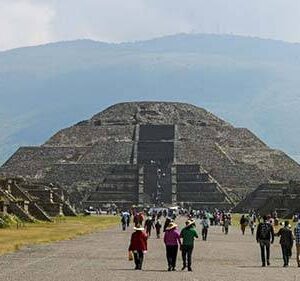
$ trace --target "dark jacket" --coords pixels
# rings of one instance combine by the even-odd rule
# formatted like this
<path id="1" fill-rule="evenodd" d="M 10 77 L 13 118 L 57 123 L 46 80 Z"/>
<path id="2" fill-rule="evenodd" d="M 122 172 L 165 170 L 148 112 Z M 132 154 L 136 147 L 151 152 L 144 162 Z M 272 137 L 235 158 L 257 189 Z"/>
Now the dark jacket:
<path id="1" fill-rule="evenodd" d="M 292 248 L 293 244 L 293 235 L 291 230 L 287 227 L 284 227 L 280 229 L 276 235 L 276 236 L 280 236 L 280 244 L 285 246 L 288 247 Z"/>
<path id="2" fill-rule="evenodd" d="M 262 224 L 261 222 L 258 226 L 256 234 L 256 239 L 257 241 L 262 240 L 266 240 L 271 241 L 272 244 L 274 241 L 274 231 L 273 227 L 270 223 L 264 222 Z"/>

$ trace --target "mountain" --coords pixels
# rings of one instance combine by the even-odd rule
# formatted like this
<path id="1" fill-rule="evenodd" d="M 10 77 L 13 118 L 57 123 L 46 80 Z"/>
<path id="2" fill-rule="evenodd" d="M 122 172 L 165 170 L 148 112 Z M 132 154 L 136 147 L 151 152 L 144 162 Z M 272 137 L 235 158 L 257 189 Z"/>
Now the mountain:
<path id="1" fill-rule="evenodd" d="M 300 129 L 298 125 L 300 102 L 300 82 L 299 78 L 300 68 L 300 44 L 294 44 L 277 41 L 226 35 L 180 34 L 139 42 L 111 44 L 86 40 L 53 43 L 41 46 L 16 49 L 0 53 L 0 162 L 4 162 L 19 146 L 41 144 L 51 135 L 60 128 L 69 126 L 77 120 L 86 119 L 95 112 L 99 112 L 108 106 L 117 102 L 147 100 L 188 102 L 207 109 L 237 126 L 249 128 L 271 147 L 281 149 L 296 159 L 300 153 Z"/>

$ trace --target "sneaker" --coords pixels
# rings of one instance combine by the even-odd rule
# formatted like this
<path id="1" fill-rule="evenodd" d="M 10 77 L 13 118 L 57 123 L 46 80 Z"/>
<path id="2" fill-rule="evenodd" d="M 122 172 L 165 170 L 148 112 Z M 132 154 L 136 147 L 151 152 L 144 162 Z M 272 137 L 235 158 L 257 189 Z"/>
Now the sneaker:
<path id="1" fill-rule="evenodd" d="M 190 267 L 189 266 L 188 271 L 192 272 L 192 268 Z"/>
<path id="2" fill-rule="evenodd" d="M 267 262 L 267 266 L 270 266 L 270 262 L 268 260 Z"/>
<path id="3" fill-rule="evenodd" d="M 183 266 L 181 270 L 185 270 L 186 266 Z"/>

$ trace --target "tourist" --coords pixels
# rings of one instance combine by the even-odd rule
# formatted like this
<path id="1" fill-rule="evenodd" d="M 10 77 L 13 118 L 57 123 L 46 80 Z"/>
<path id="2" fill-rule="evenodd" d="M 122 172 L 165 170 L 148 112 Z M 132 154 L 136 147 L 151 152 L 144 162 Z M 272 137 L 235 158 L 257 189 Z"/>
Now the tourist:
<path id="1" fill-rule="evenodd" d="M 144 232 L 144 228 L 140 225 L 138 225 L 134 227 L 135 232 L 132 233 L 130 244 L 128 250 L 133 252 L 135 265 L 135 270 L 141 270 L 144 258 L 144 254 L 146 253 L 147 249 L 147 236 Z"/>
<path id="2" fill-rule="evenodd" d="M 181 245 L 180 237 L 180 233 L 177 226 L 174 222 L 171 222 L 166 229 L 164 236 L 164 242 L 166 246 L 166 253 L 168 265 L 168 271 L 176 271 L 176 263 L 178 250 L 178 246 Z"/>
<path id="3" fill-rule="evenodd" d="M 121 218 L 122 230 L 125 231 L 126 230 L 127 222 L 128 218 L 127 215 L 122 214 Z"/>
<path id="4" fill-rule="evenodd" d="M 248 221 L 246 217 L 244 216 L 246 215 L 242 215 L 241 219 L 240 220 L 240 224 L 242 233 L 244 236 L 246 227 L 248 225 Z"/>
<path id="5" fill-rule="evenodd" d="M 183 265 L 182 270 L 183 270 L 187 267 L 188 267 L 188 271 L 192 271 L 191 265 L 192 263 L 192 254 L 194 246 L 194 238 L 198 238 L 198 236 L 197 232 L 195 228 L 195 221 L 191 219 L 186 222 L 186 225 L 182 230 L 180 235 L 183 239 L 181 250 L 182 250 L 182 255 Z"/>
<path id="6" fill-rule="evenodd" d="M 260 245 L 262 266 L 265 267 L 266 265 L 266 259 L 268 267 L 270 264 L 270 243 L 273 244 L 274 240 L 274 233 L 273 226 L 269 223 L 267 221 L 267 216 L 263 216 L 263 222 L 259 224 L 257 229 L 256 236 L 257 243 L 261 244 Z"/>
<path id="7" fill-rule="evenodd" d="M 224 217 L 224 229 L 225 235 L 227 235 L 229 231 L 230 220 L 226 214 Z"/>
<path id="8" fill-rule="evenodd" d="M 151 235 L 151 231 L 153 227 L 154 230 L 154 224 L 153 219 L 149 216 L 148 216 L 145 222 L 144 226 L 146 230 L 146 234 L 147 234 L 149 238 Z"/>
<path id="9" fill-rule="evenodd" d="M 300 266 L 300 218 L 298 218 L 298 222 L 294 230 L 295 239 L 296 249 L 296 257 L 298 265 L 299 268 Z"/>
<path id="10" fill-rule="evenodd" d="M 159 240 L 160 237 L 162 225 L 159 218 L 158 218 L 155 224 L 156 234 L 156 235 Z"/>
<path id="11" fill-rule="evenodd" d="M 293 244 L 293 236 L 292 232 L 289 228 L 289 221 L 285 221 L 284 223 L 284 227 L 279 230 L 278 233 L 275 234 L 275 236 L 280 236 L 280 242 L 284 264 L 283 266 L 285 267 L 289 266 L 289 258 L 291 255 L 292 248 Z"/>
<path id="12" fill-rule="evenodd" d="M 255 226 L 256 226 L 254 221 L 253 218 L 251 218 L 249 223 L 250 231 L 251 229 L 251 234 L 254 235 Z"/>
<path id="13" fill-rule="evenodd" d="M 167 217 L 164 224 L 163 231 L 164 233 L 166 230 L 166 229 L 172 220 L 170 219 L 172 218 Z"/>
<path id="14" fill-rule="evenodd" d="M 207 240 L 208 231 L 209 225 L 209 221 L 206 216 L 204 216 L 201 222 L 202 228 L 202 240 L 205 241 Z"/>
<path id="15" fill-rule="evenodd" d="M 127 212 L 127 227 L 131 226 L 130 225 L 131 217 L 131 213 L 129 212 Z"/>
<path id="16" fill-rule="evenodd" d="M 139 212 L 138 215 L 138 224 L 142 225 L 145 217 L 144 216 L 144 212 Z"/>

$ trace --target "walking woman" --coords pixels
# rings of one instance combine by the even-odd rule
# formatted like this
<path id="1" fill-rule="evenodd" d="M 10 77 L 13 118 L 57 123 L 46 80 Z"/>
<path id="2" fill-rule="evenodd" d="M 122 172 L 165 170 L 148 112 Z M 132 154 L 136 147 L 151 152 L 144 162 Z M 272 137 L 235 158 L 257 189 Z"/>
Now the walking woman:
<path id="1" fill-rule="evenodd" d="M 166 229 L 164 236 L 164 242 L 166 246 L 166 253 L 168 265 L 168 271 L 176 271 L 176 263 L 178 250 L 178 246 L 181 246 L 180 235 L 180 233 L 177 226 L 174 222 L 171 222 Z"/>
<path id="2" fill-rule="evenodd" d="M 134 256 L 135 268 L 135 270 L 141 270 L 144 258 L 144 255 L 147 251 L 147 236 L 144 231 L 144 228 L 140 225 L 136 225 L 138 226 L 134 227 L 135 232 L 133 233 L 132 234 L 130 243 L 128 251 L 132 251 Z"/>
<path id="3" fill-rule="evenodd" d="M 195 228 L 195 221 L 191 219 L 186 222 L 186 227 L 181 230 L 181 234 L 180 235 L 183 239 L 182 248 L 181 246 L 182 252 L 183 265 L 182 270 L 184 270 L 188 265 L 188 271 L 192 271 L 191 265 L 192 263 L 192 254 L 194 246 L 194 238 L 198 238 L 198 236 L 197 232 Z"/>

